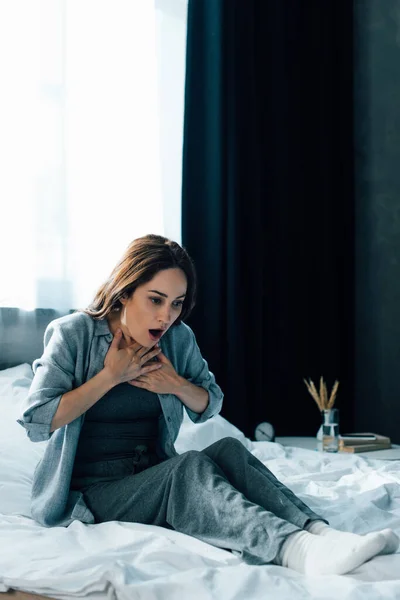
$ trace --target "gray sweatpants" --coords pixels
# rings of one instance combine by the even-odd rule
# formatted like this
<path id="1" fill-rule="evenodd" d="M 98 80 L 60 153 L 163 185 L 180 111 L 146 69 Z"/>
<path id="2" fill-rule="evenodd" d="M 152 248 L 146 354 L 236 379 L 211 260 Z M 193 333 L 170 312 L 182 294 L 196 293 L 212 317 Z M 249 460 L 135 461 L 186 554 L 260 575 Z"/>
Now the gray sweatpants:
<path id="1" fill-rule="evenodd" d="M 317 515 L 285 486 L 256 458 L 236 439 L 227 437 L 200 451 L 189 451 L 133 474 L 132 459 L 97 464 L 97 469 L 104 469 L 104 475 L 112 476 L 112 463 L 115 462 L 117 480 L 84 485 L 86 481 L 81 481 L 80 489 L 84 492 L 84 499 L 98 523 L 112 520 L 152 524 L 176 530 L 192 536 L 221 548 L 238 551 L 248 564 L 261 564 L 273 562 L 285 538 L 314 520 L 326 520 Z"/>

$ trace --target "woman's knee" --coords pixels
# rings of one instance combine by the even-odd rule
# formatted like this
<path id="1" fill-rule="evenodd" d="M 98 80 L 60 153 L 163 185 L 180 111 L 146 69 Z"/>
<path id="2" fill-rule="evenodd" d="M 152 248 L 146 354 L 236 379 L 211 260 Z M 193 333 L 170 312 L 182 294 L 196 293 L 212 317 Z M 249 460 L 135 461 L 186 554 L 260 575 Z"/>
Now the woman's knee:
<path id="1" fill-rule="evenodd" d="M 202 452 L 219 464 L 222 461 L 224 465 L 237 460 L 239 456 L 243 456 L 246 451 L 247 451 L 245 447 L 240 441 L 232 437 L 228 436 L 221 439 L 204 449 Z"/>
<path id="2" fill-rule="evenodd" d="M 180 460 L 178 463 L 179 465 L 183 464 L 187 465 L 188 463 L 191 464 L 197 463 L 203 460 L 203 456 L 200 451 L 196 450 L 190 450 L 180 455 Z"/>
<path id="3" fill-rule="evenodd" d="M 196 450 L 189 450 L 180 455 L 183 460 L 196 460 L 200 453 L 200 451 Z"/>
<path id="4" fill-rule="evenodd" d="M 205 470 L 213 470 L 217 467 L 211 459 L 207 455 L 200 451 L 194 450 L 190 450 L 181 455 L 180 454 L 180 459 L 177 463 L 175 467 L 178 471 L 182 469 L 194 475 L 199 472 Z"/>
<path id="5" fill-rule="evenodd" d="M 230 436 L 226 436 L 215 443 L 215 446 L 222 449 L 226 449 L 232 451 L 236 450 L 241 451 L 245 450 L 244 446 L 239 440 L 235 438 Z"/>

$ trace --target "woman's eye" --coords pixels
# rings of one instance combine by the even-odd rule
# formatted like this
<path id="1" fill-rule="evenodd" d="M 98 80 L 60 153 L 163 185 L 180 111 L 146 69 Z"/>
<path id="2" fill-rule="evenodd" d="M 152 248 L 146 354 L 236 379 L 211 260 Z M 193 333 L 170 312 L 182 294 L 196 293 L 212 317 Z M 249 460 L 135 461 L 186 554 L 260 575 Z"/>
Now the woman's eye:
<path id="1" fill-rule="evenodd" d="M 159 304 L 161 301 L 161 299 L 159 298 L 150 298 L 151 301 L 155 304 Z M 179 301 L 175 303 L 174 304 L 174 308 L 178 308 L 182 307 L 183 303 L 183 301 Z"/>

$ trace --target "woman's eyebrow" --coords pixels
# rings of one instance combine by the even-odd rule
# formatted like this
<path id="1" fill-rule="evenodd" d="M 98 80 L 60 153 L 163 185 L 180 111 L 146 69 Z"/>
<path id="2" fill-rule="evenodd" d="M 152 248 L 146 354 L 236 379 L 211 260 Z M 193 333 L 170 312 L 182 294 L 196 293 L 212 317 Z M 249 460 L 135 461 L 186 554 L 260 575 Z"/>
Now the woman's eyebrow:
<path id="1" fill-rule="evenodd" d="M 163 297 L 167 298 L 169 297 L 165 294 L 159 291 L 155 290 L 148 290 L 149 292 L 153 292 L 158 294 Z M 183 294 L 179 296 L 175 299 L 181 298 L 186 296 L 186 294 Z"/>

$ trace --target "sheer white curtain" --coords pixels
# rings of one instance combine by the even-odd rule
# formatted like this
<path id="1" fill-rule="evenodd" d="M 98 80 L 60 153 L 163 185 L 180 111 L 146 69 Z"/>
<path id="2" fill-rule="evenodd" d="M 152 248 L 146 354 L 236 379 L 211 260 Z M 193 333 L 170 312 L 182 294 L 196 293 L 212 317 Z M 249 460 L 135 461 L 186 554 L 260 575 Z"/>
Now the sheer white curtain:
<path id="1" fill-rule="evenodd" d="M 131 240 L 147 233 L 158 233 L 181 242 L 181 184 L 186 26 L 186 0 L 0 0 L 0 305 L 28 309 L 41 308 L 70 309 L 86 305 Z"/>

